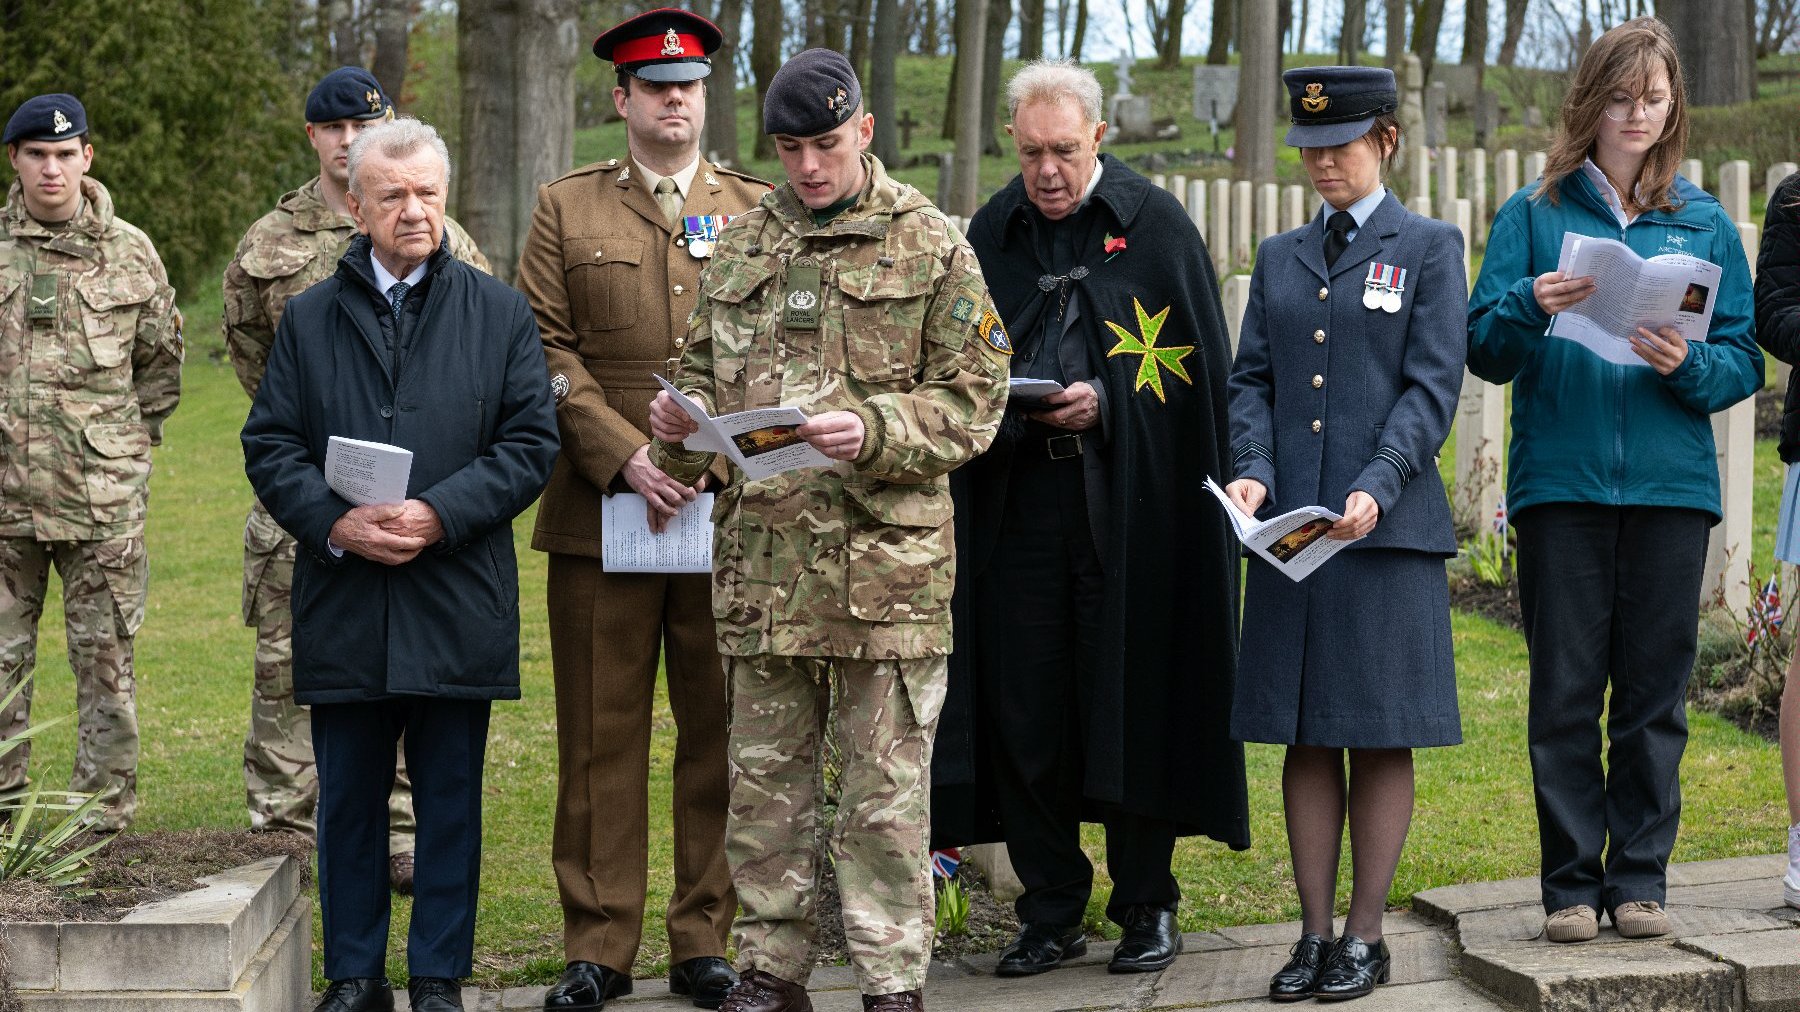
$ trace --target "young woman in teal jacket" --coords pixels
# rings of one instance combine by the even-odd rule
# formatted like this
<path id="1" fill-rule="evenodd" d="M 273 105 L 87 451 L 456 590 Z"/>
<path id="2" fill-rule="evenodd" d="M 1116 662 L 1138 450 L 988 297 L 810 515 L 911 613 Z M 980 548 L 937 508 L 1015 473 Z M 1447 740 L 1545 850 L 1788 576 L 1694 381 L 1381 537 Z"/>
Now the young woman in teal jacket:
<path id="1" fill-rule="evenodd" d="M 1604 33 L 1579 60 L 1542 178 L 1509 199 L 1497 213 L 1470 308 L 1468 366 L 1477 377 L 1514 386 L 1506 499 L 1517 535 L 1522 618 L 1530 657 L 1529 741 L 1542 853 L 1541 883 L 1549 939 L 1570 942 L 1595 938 L 1601 910 L 1626 938 L 1666 934 L 1666 869 L 1679 821 L 1679 765 L 1687 736 L 1684 701 L 1693 660 L 1708 531 L 1722 514 L 1710 415 L 1752 395 L 1763 383 L 1763 358 L 1753 338 L 1751 284 L 1746 257 L 1734 224 L 1715 199 L 1675 173 L 1689 130 L 1681 72 L 1670 31 L 1654 18 L 1638 18 Z M 1689 344 L 1672 327 L 1635 332 L 1632 364 L 1611 363 L 1581 344 L 1546 334 L 1553 316 L 1591 295 L 1595 280 L 1556 273 L 1563 235 L 1569 233 L 1621 240 L 1642 256 L 1687 253 L 1723 267 L 1707 340 Z M 1604 710 L 1610 746 L 1603 769 L 1600 720 Z"/>

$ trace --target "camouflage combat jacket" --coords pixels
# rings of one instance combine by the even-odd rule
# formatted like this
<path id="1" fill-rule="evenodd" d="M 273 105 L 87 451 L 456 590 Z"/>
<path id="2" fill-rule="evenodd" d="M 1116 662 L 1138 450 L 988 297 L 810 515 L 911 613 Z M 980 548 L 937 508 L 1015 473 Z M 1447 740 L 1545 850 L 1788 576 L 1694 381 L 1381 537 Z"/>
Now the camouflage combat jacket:
<path id="1" fill-rule="evenodd" d="M 179 402 L 183 348 L 175 295 L 153 243 L 141 230 L 114 216 L 111 197 L 99 181 L 83 178 L 81 208 L 66 226 L 54 230 L 29 217 L 18 181 L 11 186 L 0 226 L 0 536 L 50 541 L 105 540 L 142 536 L 153 445 L 160 443 L 162 424 Z"/>
<path id="2" fill-rule="evenodd" d="M 890 180 L 878 160 L 864 155 L 870 181 L 853 207 L 820 228 L 789 185 L 779 187 L 728 226 L 705 273 L 676 383 L 714 414 L 792 405 L 811 415 L 834 410 L 854 410 L 865 423 L 865 442 L 855 461 L 747 482 L 739 470 L 715 503 L 714 607 L 722 653 L 891 659 L 948 654 L 954 547 L 947 473 L 990 445 L 1007 397 L 1007 345 L 972 250 L 943 214 L 912 187 Z M 820 269 L 817 330 L 789 329 L 784 323 L 785 290 L 795 262 L 810 256 Z M 655 442 L 652 460 L 683 482 L 696 480 L 712 456 Z"/>
<path id="3" fill-rule="evenodd" d="M 283 196 L 275 209 L 261 218 L 246 232 L 225 272 L 223 284 L 223 329 L 227 348 L 242 385 L 253 398 L 266 364 L 280 317 L 288 299 L 335 273 L 339 260 L 357 229 L 351 216 L 333 211 L 320 196 L 321 179 L 316 176 L 300 188 Z M 491 274 L 491 266 L 462 227 L 446 216 L 444 227 L 453 256 Z"/>

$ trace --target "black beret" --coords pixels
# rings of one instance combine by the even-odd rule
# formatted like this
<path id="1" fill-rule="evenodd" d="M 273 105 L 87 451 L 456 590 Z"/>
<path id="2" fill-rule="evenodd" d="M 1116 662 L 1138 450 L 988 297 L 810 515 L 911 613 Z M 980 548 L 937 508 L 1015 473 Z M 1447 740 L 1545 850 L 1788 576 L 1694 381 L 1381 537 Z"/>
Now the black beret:
<path id="1" fill-rule="evenodd" d="M 673 8 L 662 8 L 643 13 L 618 24 L 596 38 L 592 50 L 598 58 L 614 62 L 616 72 L 655 82 L 685 82 L 706 78 L 712 70 L 709 56 L 722 45 L 722 34 L 714 23 L 689 11 Z"/>
<path id="2" fill-rule="evenodd" d="M 86 134 L 88 129 L 85 111 L 81 103 L 70 94 L 57 93 L 38 96 L 25 101 L 7 122 L 1 143 L 8 144 L 30 140 L 62 140 Z"/>
<path id="3" fill-rule="evenodd" d="M 373 74 L 361 67 L 347 66 L 333 71 L 322 78 L 308 96 L 305 108 L 306 122 L 325 123 L 345 119 L 367 120 L 381 118 L 392 118 L 394 110 L 392 103 Z"/>
<path id="4" fill-rule="evenodd" d="M 796 55 L 780 68 L 770 82 L 765 99 L 764 114 L 764 134 L 812 137 L 831 131 L 852 117 L 861 104 L 862 94 L 856 73 L 845 56 L 829 49 L 809 49 Z"/>
<path id="5" fill-rule="evenodd" d="M 1399 106 L 1394 72 L 1384 68 L 1360 67 L 1309 67 L 1287 70 L 1282 78 L 1290 94 L 1292 125 L 1285 138 L 1286 144 L 1293 147 L 1315 148 L 1340 146 L 1362 136 L 1371 128 L 1375 116 L 1394 112 Z"/>

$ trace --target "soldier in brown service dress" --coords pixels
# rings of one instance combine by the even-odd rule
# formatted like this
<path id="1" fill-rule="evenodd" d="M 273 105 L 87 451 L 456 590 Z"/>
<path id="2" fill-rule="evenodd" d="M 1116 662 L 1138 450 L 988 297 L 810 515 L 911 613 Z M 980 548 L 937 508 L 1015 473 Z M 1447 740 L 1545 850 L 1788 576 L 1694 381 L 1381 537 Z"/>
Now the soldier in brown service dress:
<path id="1" fill-rule="evenodd" d="M 228 352 L 246 393 L 254 399 L 287 300 L 333 274 L 356 228 L 347 206 L 349 146 L 365 128 L 393 119 L 393 106 L 372 74 L 360 67 L 343 67 L 324 76 L 310 93 L 305 108 L 307 138 L 318 157 L 320 174 L 284 197 L 245 233 L 223 279 L 223 331 Z M 291 830 L 313 837 L 318 786 L 308 708 L 295 703 L 292 676 L 292 618 L 289 603 L 296 546 L 294 540 L 272 520 L 260 502 L 253 501 L 245 526 L 243 619 L 257 631 L 250 719 L 244 745 L 246 796 L 253 830 Z M 397 891 L 411 892 L 415 830 L 410 782 L 402 750 L 389 808 L 390 882 Z M 446 216 L 444 226 L 452 255 L 486 272 L 490 266 L 466 232 Z"/>
<path id="2" fill-rule="evenodd" d="M 726 804 L 726 695 L 705 574 L 606 573 L 602 561 L 601 498 L 616 492 L 642 495 L 655 527 L 695 498 L 707 479 L 676 481 L 649 462 L 648 411 L 658 374 L 671 375 L 687 340 L 687 322 L 719 228 L 771 190 L 765 181 L 707 163 L 699 151 L 711 54 L 722 41 L 715 25 L 687 11 L 664 9 L 633 17 L 598 37 L 593 51 L 618 71 L 613 100 L 626 124 L 629 156 L 584 166 L 542 187 L 517 278 L 535 309 L 551 374 L 563 447 L 538 512 L 532 547 L 550 553 L 547 594 L 557 709 L 559 784 L 552 855 L 564 917 L 565 972 L 545 997 L 546 1010 L 593 1010 L 631 989 L 631 971 L 639 946 L 646 896 L 650 733 L 660 656 L 678 732 L 673 769 L 673 890 L 666 910 L 671 988 L 704 1008 L 715 1008 L 737 978 L 722 956 L 736 904 L 724 851 Z"/>

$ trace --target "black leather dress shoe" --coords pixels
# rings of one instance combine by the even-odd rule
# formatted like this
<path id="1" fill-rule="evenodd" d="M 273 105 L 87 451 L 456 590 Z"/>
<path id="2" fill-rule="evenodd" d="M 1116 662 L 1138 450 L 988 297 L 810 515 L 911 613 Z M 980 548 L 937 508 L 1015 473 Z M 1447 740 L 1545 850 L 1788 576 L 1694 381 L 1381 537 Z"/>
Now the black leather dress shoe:
<path id="1" fill-rule="evenodd" d="M 1290 959 L 1270 980 L 1269 997 L 1276 1002 L 1298 1001 L 1312 997 L 1317 983 L 1332 948 L 1332 942 L 1322 936 L 1304 932 L 1300 939 L 1290 950 Z"/>
<path id="2" fill-rule="evenodd" d="M 1086 941 L 1079 926 L 1064 929 L 1046 925 L 1026 924 L 1012 943 L 1001 952 L 995 970 L 996 976 L 1007 977 L 1028 976 L 1055 969 L 1067 958 L 1080 956 L 1086 952 Z"/>
<path id="3" fill-rule="evenodd" d="M 1124 918 L 1124 932 L 1108 965 L 1109 973 L 1156 972 L 1167 968 L 1182 950 L 1182 937 L 1177 929 L 1174 911 L 1152 906 L 1138 906 L 1127 909 Z"/>
<path id="4" fill-rule="evenodd" d="M 568 963 L 558 982 L 547 991 L 543 1007 L 548 1012 L 600 1012 L 608 999 L 632 993 L 632 978 L 608 967 L 585 961 L 574 961 Z"/>
<path id="5" fill-rule="evenodd" d="M 722 957 L 706 956 L 685 960 L 671 967 L 669 978 L 669 989 L 673 994 L 690 996 L 694 1007 L 706 1009 L 717 1009 L 730 989 L 738 981 L 738 975 Z"/>
<path id="6" fill-rule="evenodd" d="M 1314 998 L 1325 1001 L 1353 999 L 1368 995 L 1377 985 L 1389 983 L 1391 960 L 1384 940 L 1379 940 L 1372 945 L 1353 936 L 1345 935 L 1337 940 L 1314 989 Z"/>
<path id="7" fill-rule="evenodd" d="M 322 1000 L 315 1008 L 314 1012 L 393 1012 L 394 1002 L 392 987 L 385 978 L 354 978 L 330 982 Z"/>
<path id="8" fill-rule="evenodd" d="M 454 979 L 435 977 L 411 977 L 408 983 L 408 991 L 411 1009 L 415 1012 L 464 1012 L 460 986 Z"/>

